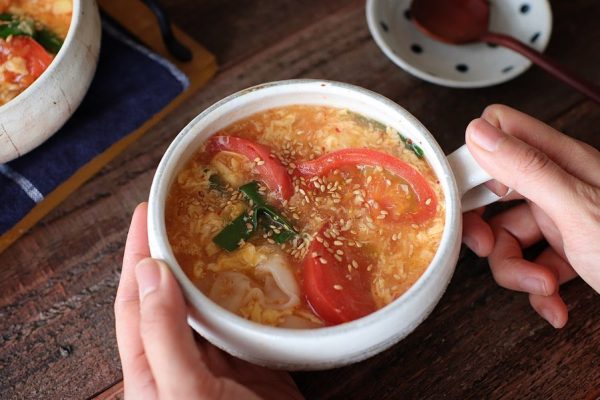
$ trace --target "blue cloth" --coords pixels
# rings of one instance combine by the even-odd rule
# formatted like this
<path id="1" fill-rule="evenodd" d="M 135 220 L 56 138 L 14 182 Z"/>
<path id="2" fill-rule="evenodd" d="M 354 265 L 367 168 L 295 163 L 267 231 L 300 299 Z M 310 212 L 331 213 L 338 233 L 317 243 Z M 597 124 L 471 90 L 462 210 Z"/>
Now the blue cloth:
<path id="1" fill-rule="evenodd" d="M 169 62 L 144 47 L 115 23 L 103 17 L 102 42 L 97 70 L 88 92 L 78 109 L 62 128 L 46 142 L 29 153 L 6 164 L 0 164 L 0 235 L 6 232 L 22 219 L 34 206 L 82 167 L 113 144 L 128 135 L 168 104 L 190 84 L 186 76 Z"/>

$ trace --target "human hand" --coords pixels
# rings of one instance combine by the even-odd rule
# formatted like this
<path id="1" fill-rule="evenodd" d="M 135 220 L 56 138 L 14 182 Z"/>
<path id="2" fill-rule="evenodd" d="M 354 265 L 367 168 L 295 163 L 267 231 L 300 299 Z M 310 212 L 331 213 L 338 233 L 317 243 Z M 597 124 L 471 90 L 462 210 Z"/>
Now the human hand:
<path id="1" fill-rule="evenodd" d="M 167 266 L 161 262 L 150 258 L 147 234 L 147 203 L 142 203 L 135 210 L 127 239 L 120 282 L 115 301 L 116 332 L 123 372 L 125 399 L 132 399 L 279 399 L 298 399 L 302 397 L 290 376 L 286 372 L 269 370 L 232 357 L 211 345 L 201 338 L 195 339 L 186 321 L 187 311 L 182 292 Z"/>
<path id="2" fill-rule="evenodd" d="M 559 285 L 579 275 L 596 291 L 600 292 L 600 175 L 600 152 L 587 144 L 569 137 L 527 115 L 505 106 L 493 105 L 485 109 L 482 117 L 471 122 L 466 131 L 466 142 L 470 151 L 480 165 L 500 183 L 516 190 L 509 198 L 526 200 L 485 222 L 481 217 L 482 209 L 464 214 L 463 242 L 481 257 L 487 256 L 494 278 L 498 284 L 506 288 L 528 293 L 532 307 L 555 328 L 562 328 L 568 320 L 567 308 L 559 293 Z M 544 239 L 549 245 L 533 262 L 523 259 L 522 250 Z"/>

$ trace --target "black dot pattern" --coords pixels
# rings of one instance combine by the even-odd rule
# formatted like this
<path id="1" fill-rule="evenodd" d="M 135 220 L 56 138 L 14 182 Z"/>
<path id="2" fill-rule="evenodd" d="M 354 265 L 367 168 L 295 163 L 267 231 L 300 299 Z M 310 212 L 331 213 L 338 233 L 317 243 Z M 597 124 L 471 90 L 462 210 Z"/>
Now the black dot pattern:
<path id="1" fill-rule="evenodd" d="M 456 64 L 456 70 L 462 73 L 464 73 L 468 72 L 469 68 L 468 65 L 460 63 L 462 64 Z"/>
<path id="2" fill-rule="evenodd" d="M 530 39 L 530 43 L 534 43 L 538 40 L 541 35 L 541 33 L 540 32 L 536 32 Z"/>
<path id="3" fill-rule="evenodd" d="M 514 69 L 514 66 L 510 65 L 511 66 L 508 66 L 502 69 L 502 73 L 507 73 Z"/>
<path id="4" fill-rule="evenodd" d="M 384 21 L 380 21 L 380 25 L 384 32 L 388 32 L 389 31 L 389 27 L 388 26 Z"/>
<path id="5" fill-rule="evenodd" d="M 412 18 L 410 11 L 410 9 L 407 9 L 406 11 L 405 9 L 404 16 L 407 20 L 411 20 Z"/>
<path id="6" fill-rule="evenodd" d="M 418 44 L 412 44 L 411 47 L 411 51 L 416 54 L 421 54 L 423 52 L 423 48 Z"/>
<path id="7" fill-rule="evenodd" d="M 523 14 L 527 14 L 530 10 L 530 5 L 526 3 L 523 3 L 520 8 L 520 12 Z"/>

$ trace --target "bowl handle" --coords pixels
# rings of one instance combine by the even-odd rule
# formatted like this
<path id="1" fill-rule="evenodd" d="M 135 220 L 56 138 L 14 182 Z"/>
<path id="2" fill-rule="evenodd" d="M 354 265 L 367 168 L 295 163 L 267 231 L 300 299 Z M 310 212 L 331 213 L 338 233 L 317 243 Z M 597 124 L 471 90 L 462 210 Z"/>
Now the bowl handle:
<path id="1" fill-rule="evenodd" d="M 454 174 L 459 193 L 461 197 L 462 211 L 465 212 L 484 206 L 497 201 L 503 198 L 495 194 L 485 186 L 483 184 L 493 178 L 487 174 L 485 170 L 478 165 L 465 144 L 448 156 L 448 160 Z M 505 197 L 513 190 L 509 190 Z"/>

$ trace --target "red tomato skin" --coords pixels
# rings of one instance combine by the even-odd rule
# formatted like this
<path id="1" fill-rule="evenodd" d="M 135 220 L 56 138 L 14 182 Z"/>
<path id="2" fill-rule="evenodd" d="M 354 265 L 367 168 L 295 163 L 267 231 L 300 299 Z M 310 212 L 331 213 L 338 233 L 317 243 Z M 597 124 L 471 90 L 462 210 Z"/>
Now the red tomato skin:
<path id="1" fill-rule="evenodd" d="M 378 166 L 404 179 L 411 187 L 417 196 L 419 201 L 419 209 L 412 213 L 408 213 L 403 216 L 403 220 L 414 223 L 421 223 L 431 218 L 436 214 L 437 208 L 437 199 L 432 189 L 423 176 L 413 167 L 407 163 L 389 154 L 375 150 L 360 148 L 349 148 L 326 154 L 314 160 L 298 163 L 297 170 L 299 174 L 311 176 L 318 175 L 323 175 L 334 169 L 346 166 L 366 165 L 373 166 Z M 429 203 L 426 199 L 430 199 Z"/>
<path id="2" fill-rule="evenodd" d="M 12 82 L 21 83 L 25 86 L 28 86 L 44 72 L 53 60 L 53 56 L 46 52 L 44 48 L 33 39 L 27 36 L 13 36 L 10 41 L 4 40 L 0 40 L 0 61 L 5 62 L 11 56 L 21 57 L 25 59 L 29 75 L 26 76 L 13 74 L 10 76 Z M 7 80 L 10 77 L 6 75 Z"/>
<path id="3" fill-rule="evenodd" d="M 231 151 L 243 155 L 253 162 L 256 158 L 260 158 L 265 164 L 255 166 L 257 171 L 264 181 L 268 188 L 274 192 L 279 200 L 287 200 L 293 195 L 294 191 L 291 178 L 286 169 L 277 158 L 271 157 L 271 149 L 267 146 L 246 139 L 230 136 L 214 136 L 208 139 L 207 150 L 212 153 L 220 151 Z"/>
<path id="4" fill-rule="evenodd" d="M 317 240 L 313 240 L 303 262 L 303 287 L 307 300 L 313 311 L 329 325 L 336 325 L 358 319 L 375 311 L 376 307 L 370 291 L 371 281 L 371 274 L 366 268 L 368 264 L 356 256 L 350 256 L 351 252 L 350 248 L 342 247 L 346 255 L 342 262 L 337 261 L 324 245 Z M 360 260 L 357 268 L 352 268 L 350 272 L 346 265 L 351 264 L 352 259 Z M 352 280 L 346 279 L 348 274 Z M 339 285 L 337 290 L 335 285 Z"/>

